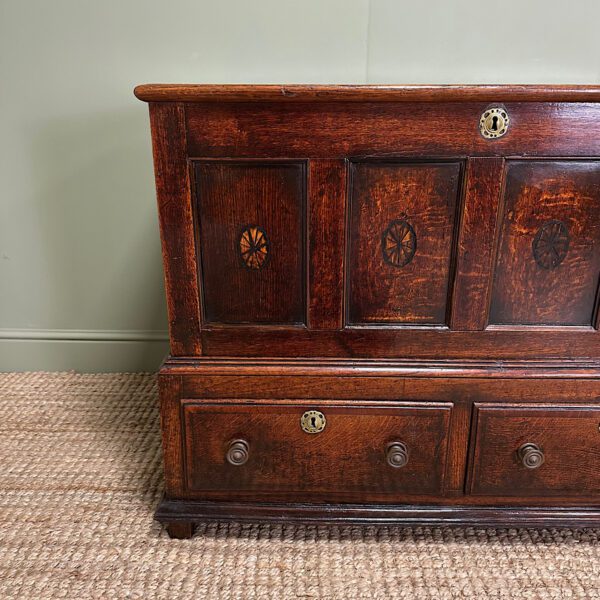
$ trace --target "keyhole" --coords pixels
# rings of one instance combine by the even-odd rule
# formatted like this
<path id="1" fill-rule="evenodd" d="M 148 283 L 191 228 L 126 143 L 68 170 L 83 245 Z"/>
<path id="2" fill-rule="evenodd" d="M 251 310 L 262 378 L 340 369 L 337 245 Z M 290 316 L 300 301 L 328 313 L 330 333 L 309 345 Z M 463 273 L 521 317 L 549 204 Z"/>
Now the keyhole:
<path id="1" fill-rule="evenodd" d="M 487 110 L 482 114 L 479 123 L 480 134 L 487 139 L 495 139 L 504 135 L 507 131 L 510 120 L 505 110 L 495 107 Z"/>
<path id="2" fill-rule="evenodd" d="M 316 428 L 316 418 L 317 417 L 313 416 L 311 418 L 311 423 L 313 428 Z"/>

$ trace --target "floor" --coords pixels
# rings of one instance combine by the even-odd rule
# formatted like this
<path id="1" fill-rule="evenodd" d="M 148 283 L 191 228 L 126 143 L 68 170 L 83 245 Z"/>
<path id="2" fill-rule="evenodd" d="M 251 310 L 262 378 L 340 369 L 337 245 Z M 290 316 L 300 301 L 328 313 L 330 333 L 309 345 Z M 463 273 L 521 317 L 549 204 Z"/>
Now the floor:
<path id="1" fill-rule="evenodd" d="M 455 598 L 482 599 L 600 598 L 600 530 L 475 530 L 275 526 L 210 524 L 200 528 L 191 540 L 170 540 L 151 516 L 161 494 L 162 480 L 155 376 L 139 374 L 8 373 L 0 375 L 0 599 L 90 598 L 241 599 L 321 598 L 332 599 Z"/>

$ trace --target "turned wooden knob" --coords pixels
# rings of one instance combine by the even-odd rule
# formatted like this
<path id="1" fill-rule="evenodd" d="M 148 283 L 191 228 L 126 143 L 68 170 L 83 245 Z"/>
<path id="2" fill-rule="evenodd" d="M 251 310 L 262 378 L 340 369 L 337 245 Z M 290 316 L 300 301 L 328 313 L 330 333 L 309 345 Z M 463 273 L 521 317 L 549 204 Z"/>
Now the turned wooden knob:
<path id="1" fill-rule="evenodd" d="M 391 467 L 398 468 L 405 466 L 408 462 L 409 455 L 407 446 L 402 442 L 392 442 L 387 446 L 386 455 L 387 462 Z"/>
<path id="2" fill-rule="evenodd" d="M 539 446 L 533 443 L 524 443 L 518 450 L 518 457 L 525 468 L 530 469 L 535 469 L 540 467 L 544 463 L 545 459 L 544 453 L 539 447 Z"/>
<path id="3" fill-rule="evenodd" d="M 249 455 L 249 444 L 245 440 L 239 439 L 237 440 L 233 440 L 230 444 L 226 456 L 228 462 L 235 466 L 240 466 L 247 462 Z"/>

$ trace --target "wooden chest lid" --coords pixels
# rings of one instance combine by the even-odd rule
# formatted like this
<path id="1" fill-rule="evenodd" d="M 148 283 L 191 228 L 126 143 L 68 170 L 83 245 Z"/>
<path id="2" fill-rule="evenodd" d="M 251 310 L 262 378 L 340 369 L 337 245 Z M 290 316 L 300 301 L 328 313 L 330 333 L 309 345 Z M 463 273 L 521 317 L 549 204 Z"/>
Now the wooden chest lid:
<path id="1" fill-rule="evenodd" d="M 303 84 L 263 85 L 237 84 L 233 85 L 216 84 L 144 84 L 136 87 L 134 93 L 138 99 L 148 102 L 272 102 L 286 101 L 303 102 L 336 101 L 359 102 L 461 102 L 467 101 L 496 102 L 600 102 L 600 86 L 594 85 L 307 85 Z"/>

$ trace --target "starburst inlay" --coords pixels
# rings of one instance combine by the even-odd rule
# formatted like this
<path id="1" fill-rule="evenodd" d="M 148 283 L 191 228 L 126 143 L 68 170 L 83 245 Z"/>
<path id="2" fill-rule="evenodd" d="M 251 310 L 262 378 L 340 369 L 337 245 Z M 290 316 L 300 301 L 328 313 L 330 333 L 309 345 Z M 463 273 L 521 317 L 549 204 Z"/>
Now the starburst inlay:
<path id="1" fill-rule="evenodd" d="M 414 256 L 417 246 L 417 238 L 414 230 L 410 223 L 404 219 L 399 219 L 391 222 L 382 234 L 382 252 L 384 260 L 387 264 L 397 267 L 402 267 L 410 263 Z"/>
<path id="2" fill-rule="evenodd" d="M 248 225 L 242 230 L 239 240 L 239 250 L 241 259 L 244 266 L 250 269 L 259 270 L 265 266 L 269 257 L 270 247 L 270 243 L 266 233 L 262 228 L 256 225 Z"/>
<path id="3" fill-rule="evenodd" d="M 555 268 L 561 264 L 565 258 L 568 252 L 570 240 L 569 232 L 566 226 L 563 222 L 556 220 L 552 220 L 543 224 L 538 231 L 532 243 L 533 256 L 536 262 L 540 267 L 550 270 Z"/>

